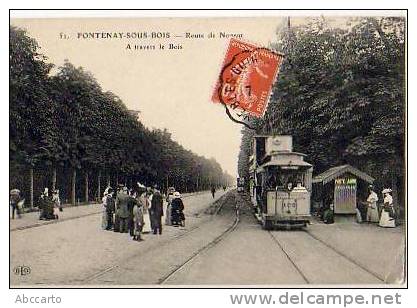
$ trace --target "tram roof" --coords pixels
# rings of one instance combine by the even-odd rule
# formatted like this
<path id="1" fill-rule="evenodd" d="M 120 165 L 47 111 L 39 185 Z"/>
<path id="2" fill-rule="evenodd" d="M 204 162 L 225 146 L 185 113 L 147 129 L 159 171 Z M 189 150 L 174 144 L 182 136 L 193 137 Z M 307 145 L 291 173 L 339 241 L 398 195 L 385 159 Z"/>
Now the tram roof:
<path id="1" fill-rule="evenodd" d="M 265 163 L 259 166 L 259 168 L 269 167 L 270 166 L 289 167 L 308 167 L 308 168 L 312 167 L 312 165 L 302 160 L 290 161 L 286 162 L 288 161 L 271 160 L 271 161 Z"/>
<path id="2" fill-rule="evenodd" d="M 315 183 L 322 183 L 323 185 L 328 183 L 333 180 L 346 173 L 350 173 L 357 177 L 358 178 L 365 181 L 369 183 L 373 183 L 375 179 L 367 174 L 354 167 L 350 165 L 343 165 L 339 166 L 333 167 L 318 175 L 313 178 L 312 182 Z"/>

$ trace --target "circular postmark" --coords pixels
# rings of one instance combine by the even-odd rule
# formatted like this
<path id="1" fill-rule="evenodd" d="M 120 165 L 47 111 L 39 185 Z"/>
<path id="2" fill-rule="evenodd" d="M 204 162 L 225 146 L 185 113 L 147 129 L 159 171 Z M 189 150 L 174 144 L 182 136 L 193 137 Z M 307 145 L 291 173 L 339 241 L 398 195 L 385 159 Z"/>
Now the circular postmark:
<path id="1" fill-rule="evenodd" d="M 252 117 L 262 117 L 266 109 L 272 85 L 276 78 L 279 67 L 282 61 L 283 55 L 270 50 L 266 48 L 258 47 L 232 39 L 230 43 L 223 66 L 219 75 L 216 99 L 224 105 L 227 114 L 232 121 L 242 124 L 253 130 L 249 123 Z"/>

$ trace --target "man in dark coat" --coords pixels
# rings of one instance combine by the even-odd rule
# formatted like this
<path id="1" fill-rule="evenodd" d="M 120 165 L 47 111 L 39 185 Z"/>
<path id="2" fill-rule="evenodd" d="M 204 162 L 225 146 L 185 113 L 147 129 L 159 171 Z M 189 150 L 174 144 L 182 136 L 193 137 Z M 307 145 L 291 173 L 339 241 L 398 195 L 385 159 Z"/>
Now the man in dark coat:
<path id="1" fill-rule="evenodd" d="M 135 229 L 134 220 L 134 211 L 133 213 L 134 206 L 138 204 L 139 203 L 136 198 L 132 195 L 129 195 L 128 206 L 128 210 L 129 214 L 127 223 L 129 224 L 127 225 L 129 230 L 130 236 L 134 237 L 134 227 Z"/>
<path id="2" fill-rule="evenodd" d="M 127 189 L 125 186 L 122 191 L 117 194 L 116 201 L 116 212 L 119 219 L 119 232 L 123 233 L 127 233 L 129 213 L 128 203 L 129 204 L 131 198 L 130 197 L 127 193 Z"/>
<path id="3" fill-rule="evenodd" d="M 152 197 L 150 211 L 150 216 L 152 224 L 153 233 L 156 234 L 159 232 L 159 234 L 162 234 L 162 225 L 161 218 L 163 215 L 163 198 L 161 194 L 157 188 L 155 188 Z"/>

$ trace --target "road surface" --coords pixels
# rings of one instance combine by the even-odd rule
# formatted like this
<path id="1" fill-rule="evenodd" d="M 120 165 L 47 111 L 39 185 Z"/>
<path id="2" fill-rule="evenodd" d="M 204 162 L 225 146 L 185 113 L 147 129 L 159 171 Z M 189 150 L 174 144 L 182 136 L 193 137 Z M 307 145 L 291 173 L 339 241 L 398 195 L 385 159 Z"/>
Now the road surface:
<path id="1" fill-rule="evenodd" d="M 144 235 L 145 242 L 135 242 L 127 235 L 100 229 L 101 210 L 98 205 L 65 210 L 60 220 L 38 226 L 35 213 L 11 222 L 11 286 L 65 286 L 69 287 L 86 286 L 160 286 L 255 285 L 282 286 L 314 284 L 336 286 L 349 284 L 370 285 L 402 282 L 404 258 L 404 228 L 385 229 L 372 225 L 349 222 L 327 225 L 316 222 L 301 231 L 263 231 L 253 215 L 246 197 L 233 190 L 226 193 L 218 191 L 214 200 L 208 192 L 184 198 L 186 210 L 186 228 L 165 226 L 161 236 L 150 234 Z M 15 269 L 23 266 L 30 269 L 30 273 L 23 275 L 14 273 Z"/>

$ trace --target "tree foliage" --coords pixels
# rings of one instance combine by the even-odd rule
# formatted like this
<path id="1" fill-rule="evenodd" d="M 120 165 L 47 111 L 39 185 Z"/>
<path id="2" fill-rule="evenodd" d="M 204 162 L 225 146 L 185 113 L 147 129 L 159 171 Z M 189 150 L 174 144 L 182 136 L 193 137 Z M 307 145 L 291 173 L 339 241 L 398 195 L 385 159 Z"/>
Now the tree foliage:
<path id="1" fill-rule="evenodd" d="M 58 68 L 56 74 L 51 74 L 52 65 L 47 63 L 45 57 L 40 54 L 38 44 L 22 30 L 12 27 L 10 31 L 10 148 L 11 170 L 15 170 L 14 166 L 31 166 L 37 168 L 60 168 L 60 170 L 79 170 L 85 174 L 96 175 L 99 171 L 121 182 L 131 182 L 140 181 L 148 185 L 157 184 L 161 187 L 173 186 L 182 191 L 190 191 L 208 188 L 212 185 L 221 185 L 231 182 L 230 176 L 226 174 L 215 160 L 196 155 L 173 140 L 167 130 L 149 130 L 131 114 L 119 97 L 110 92 L 104 92 L 92 74 L 66 61 L 63 66 Z M 12 174 L 11 179 L 20 175 Z"/>
<path id="2" fill-rule="evenodd" d="M 273 89 L 273 94 L 264 119 L 255 123 L 259 132 L 293 135 L 295 150 L 308 154 L 308 160 L 313 162 L 316 174 L 336 165 L 348 163 L 361 169 L 375 177 L 379 186 L 391 186 L 391 179 L 401 179 L 404 168 L 405 53 L 404 18 L 355 18 L 342 28 L 331 28 L 323 18 L 314 20 L 306 25 L 282 31 L 274 47 L 283 51 L 286 55 L 279 77 Z M 249 149 L 246 140 L 250 133 L 244 130 L 240 158 L 246 160 Z M 240 173 L 244 173 L 245 163 L 240 161 Z"/>

